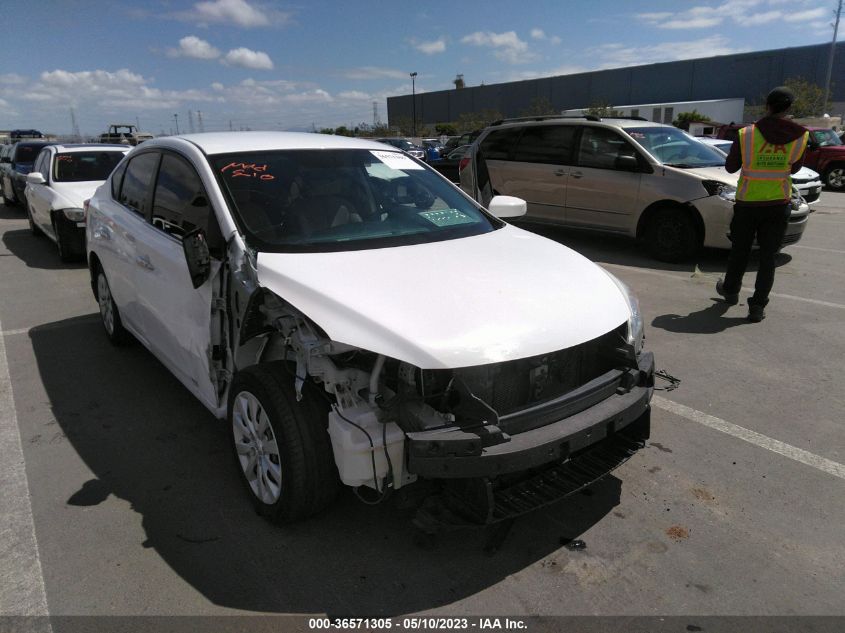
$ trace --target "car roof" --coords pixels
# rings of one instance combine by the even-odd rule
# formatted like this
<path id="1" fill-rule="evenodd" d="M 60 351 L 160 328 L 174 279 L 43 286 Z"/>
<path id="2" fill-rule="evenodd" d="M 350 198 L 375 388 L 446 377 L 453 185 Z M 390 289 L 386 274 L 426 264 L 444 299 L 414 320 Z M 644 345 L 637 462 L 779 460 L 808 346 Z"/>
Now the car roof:
<path id="1" fill-rule="evenodd" d="M 90 143 L 88 144 L 57 144 L 53 145 L 57 152 L 70 153 L 92 151 L 104 151 L 108 150 L 113 151 L 121 151 L 126 152 L 131 149 L 131 146 L 116 144 L 96 144 Z"/>
<path id="2" fill-rule="evenodd" d="M 176 147 L 186 142 L 195 145 L 205 153 L 210 155 L 243 152 L 275 150 L 322 149 L 360 149 L 377 150 L 384 149 L 383 144 L 373 141 L 341 136 L 313 133 L 265 131 L 248 131 L 244 132 L 210 132 L 158 138 L 146 142 L 139 148 L 166 147 Z"/>
<path id="3" fill-rule="evenodd" d="M 534 118 L 506 119 L 491 125 L 488 129 L 508 126 L 539 125 L 558 124 L 562 123 L 567 124 L 605 125 L 620 128 L 669 127 L 673 126 L 661 123 L 638 119 L 607 117 L 594 117 L 568 116 L 563 115 L 559 116 L 546 116 Z"/>

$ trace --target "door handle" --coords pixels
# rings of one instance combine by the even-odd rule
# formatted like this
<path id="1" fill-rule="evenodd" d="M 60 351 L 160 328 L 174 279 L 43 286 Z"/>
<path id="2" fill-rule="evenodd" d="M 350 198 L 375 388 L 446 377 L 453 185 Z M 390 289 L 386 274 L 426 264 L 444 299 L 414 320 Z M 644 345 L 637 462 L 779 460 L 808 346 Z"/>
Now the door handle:
<path id="1" fill-rule="evenodd" d="M 147 255 L 136 256 L 136 264 L 142 268 L 146 270 L 152 271 L 156 270 L 154 266 Z"/>
<path id="2" fill-rule="evenodd" d="M 570 176 L 577 179 L 581 178 L 583 175 L 583 173 L 579 171 L 575 171 L 577 172 L 570 172 Z"/>
<path id="3" fill-rule="evenodd" d="M 558 169 L 554 171 L 554 175 L 559 176 L 563 176 L 567 174 L 567 172 L 563 169 Z"/>

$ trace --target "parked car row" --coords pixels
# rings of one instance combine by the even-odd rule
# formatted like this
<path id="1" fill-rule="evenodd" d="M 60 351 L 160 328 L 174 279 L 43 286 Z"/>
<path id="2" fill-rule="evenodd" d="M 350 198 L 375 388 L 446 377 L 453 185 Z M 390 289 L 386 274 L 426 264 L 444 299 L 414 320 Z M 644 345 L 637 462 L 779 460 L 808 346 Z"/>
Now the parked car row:
<path id="1" fill-rule="evenodd" d="M 674 127 L 638 118 L 601 118 L 589 115 L 581 117 L 546 116 L 501 121 L 485 129 L 473 144 L 468 159 L 461 163 L 460 182 L 462 189 L 484 205 L 496 195 L 516 196 L 527 201 L 527 220 L 627 235 L 642 241 L 655 259 L 676 261 L 693 256 L 701 246 L 730 248 L 730 225 L 738 176 L 725 171 L 725 154 Z M 807 224 L 809 208 L 796 191 L 784 245 L 799 241 Z"/>

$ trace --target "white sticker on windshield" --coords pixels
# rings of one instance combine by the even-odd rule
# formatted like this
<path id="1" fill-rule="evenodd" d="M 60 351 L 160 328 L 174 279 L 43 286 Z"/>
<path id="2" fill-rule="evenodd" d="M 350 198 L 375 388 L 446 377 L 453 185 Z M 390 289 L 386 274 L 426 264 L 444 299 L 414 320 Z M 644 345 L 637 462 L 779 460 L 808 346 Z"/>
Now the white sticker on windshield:
<path id="1" fill-rule="evenodd" d="M 421 170 L 425 168 L 414 161 L 408 156 L 399 152 L 383 151 L 370 151 L 372 155 L 390 168 L 398 170 Z"/>

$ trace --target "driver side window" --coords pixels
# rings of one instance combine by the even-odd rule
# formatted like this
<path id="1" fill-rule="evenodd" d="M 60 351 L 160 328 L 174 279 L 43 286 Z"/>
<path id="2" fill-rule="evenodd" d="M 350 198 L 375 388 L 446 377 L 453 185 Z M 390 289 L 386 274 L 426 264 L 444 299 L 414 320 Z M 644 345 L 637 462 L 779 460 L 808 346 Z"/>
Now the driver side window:
<path id="1" fill-rule="evenodd" d="M 220 230 L 207 194 L 197 173 L 187 160 L 174 154 L 164 153 L 162 158 L 153 198 L 151 223 L 158 229 L 180 240 L 189 233 L 197 229 L 204 231 L 210 248 L 220 244 Z"/>
<path id="2" fill-rule="evenodd" d="M 578 165 L 584 167 L 607 169 L 616 169 L 617 159 L 623 156 L 637 156 L 634 148 L 615 131 L 599 127 L 585 126 L 583 128 L 579 149 Z"/>

